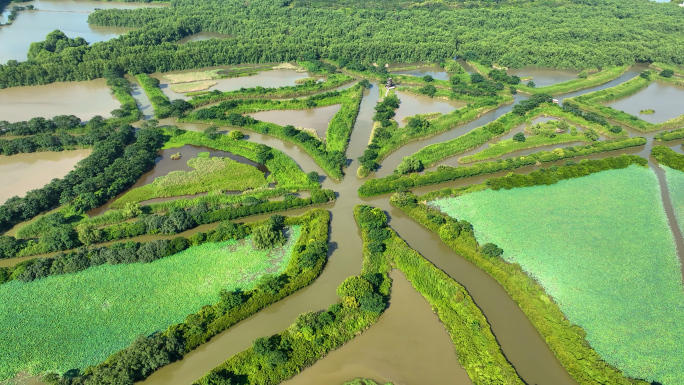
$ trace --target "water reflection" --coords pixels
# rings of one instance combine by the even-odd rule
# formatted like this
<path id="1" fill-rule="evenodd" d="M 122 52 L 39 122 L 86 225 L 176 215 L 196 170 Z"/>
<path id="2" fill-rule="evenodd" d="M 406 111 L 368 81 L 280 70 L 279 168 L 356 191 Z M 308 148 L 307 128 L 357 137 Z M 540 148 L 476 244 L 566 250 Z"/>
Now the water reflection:
<path id="1" fill-rule="evenodd" d="M 510 69 L 506 71 L 510 75 L 516 75 L 522 78 L 532 77 L 536 87 L 541 87 L 576 79 L 580 71 L 579 70 L 563 69 L 542 68 L 536 67 L 526 67 L 521 69 Z M 522 81 L 525 83 L 528 81 Z"/>
<path id="2" fill-rule="evenodd" d="M 281 125 L 292 125 L 298 128 L 314 129 L 320 139 L 326 138 L 326 134 L 329 122 L 341 108 L 341 105 L 328 106 L 304 110 L 277 110 L 260 112 L 248 114 L 257 120 L 275 123 Z"/>
<path id="3" fill-rule="evenodd" d="M 613 108 L 630 114 L 636 116 L 645 121 L 655 124 L 664 122 L 684 114 L 684 87 L 665 83 L 656 82 L 651 84 L 645 89 L 631 96 L 615 101 L 604 103 L 604 104 Z M 655 113 L 651 114 L 641 114 L 640 110 L 654 109 Z"/>

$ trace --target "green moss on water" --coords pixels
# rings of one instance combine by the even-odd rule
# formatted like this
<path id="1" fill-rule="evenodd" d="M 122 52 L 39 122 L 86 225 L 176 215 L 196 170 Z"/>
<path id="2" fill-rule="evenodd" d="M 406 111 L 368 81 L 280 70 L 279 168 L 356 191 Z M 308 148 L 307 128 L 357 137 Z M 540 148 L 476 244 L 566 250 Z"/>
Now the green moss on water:
<path id="1" fill-rule="evenodd" d="M 138 263 L 97 266 L 78 273 L 53 276 L 27 283 L 16 281 L 0 285 L 0 324 L 4 325 L 0 334 L 0 380 L 11 378 L 19 372 L 26 371 L 32 374 L 47 371 L 63 372 L 73 368 L 83 368 L 102 362 L 111 354 L 129 345 L 137 336 L 165 330 L 168 326 L 182 322 L 188 314 L 195 313 L 203 306 L 218 302 L 219 290 L 252 289 L 260 276 L 268 273 L 278 274 L 285 270 L 297 240 L 301 234 L 301 226 L 292 226 L 287 243 L 283 247 L 264 251 L 255 250 L 250 240 L 206 243 L 151 263 Z"/>
<path id="2" fill-rule="evenodd" d="M 626 169 L 606 171 L 548 186 L 539 186 L 496 191 L 488 190 L 435 201 L 431 204 L 452 216 L 470 221 L 474 225 L 476 237 L 481 244 L 494 242 L 505 250 L 503 257 L 509 262 L 519 263 L 526 272 L 537 279 L 558 304 L 569 320 L 583 328 L 591 345 L 606 361 L 633 377 L 669 384 L 684 384 L 684 361 L 680 358 L 684 347 L 684 289 L 682 285 L 681 267 L 661 200 L 657 178 L 651 170 L 632 166 Z M 676 180 L 683 192 L 683 177 Z M 684 201 L 676 192 L 673 200 Z M 678 205 L 679 213 L 684 212 L 684 205 Z"/>

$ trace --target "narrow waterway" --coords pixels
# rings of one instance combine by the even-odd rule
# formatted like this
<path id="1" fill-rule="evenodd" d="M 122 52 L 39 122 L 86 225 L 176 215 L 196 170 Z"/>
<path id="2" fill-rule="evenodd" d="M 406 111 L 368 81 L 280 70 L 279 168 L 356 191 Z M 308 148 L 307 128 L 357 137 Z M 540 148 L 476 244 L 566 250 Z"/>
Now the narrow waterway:
<path id="1" fill-rule="evenodd" d="M 395 385 L 427 384 L 462 385 L 473 384 L 465 371 L 460 365 L 451 338 L 427 301 L 412 286 L 402 272 L 394 270 L 389 274 L 393 281 L 389 306 L 375 325 L 340 348 L 331 352 L 325 357 L 293 378 L 282 383 L 287 385 L 330 384 L 339 384 L 356 377 L 372 379 L 379 383 L 391 382 Z"/>

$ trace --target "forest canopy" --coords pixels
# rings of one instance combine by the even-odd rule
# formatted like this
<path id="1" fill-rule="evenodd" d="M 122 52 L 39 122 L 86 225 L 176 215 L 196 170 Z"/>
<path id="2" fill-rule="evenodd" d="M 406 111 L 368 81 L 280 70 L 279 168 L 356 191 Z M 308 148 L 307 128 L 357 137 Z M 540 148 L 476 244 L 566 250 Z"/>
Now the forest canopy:
<path id="1" fill-rule="evenodd" d="M 58 81 L 83 80 L 101 77 L 106 68 L 113 66 L 130 73 L 161 72 L 226 64 L 276 62 L 316 58 L 340 58 L 360 62 L 397 62 L 438 61 L 467 54 L 472 58 L 510 67 L 537 66 L 564 68 L 593 68 L 644 61 L 684 64 L 684 8 L 668 3 L 657 3 L 646 0 L 578 0 L 490 2 L 471 1 L 465 2 L 445 1 L 416 2 L 375 0 L 369 3 L 347 0 L 341 3 L 328 0 L 174 0 L 171 7 L 128 10 L 118 9 L 99 10 L 89 16 L 92 25 L 133 27 L 139 28 L 111 41 L 85 45 L 79 39 L 67 40 L 61 33 L 53 34 L 43 43 L 32 45 L 29 62 L 10 61 L 0 67 L 0 88 Z M 233 38 L 176 44 L 179 39 L 202 31 L 228 34 Z"/>

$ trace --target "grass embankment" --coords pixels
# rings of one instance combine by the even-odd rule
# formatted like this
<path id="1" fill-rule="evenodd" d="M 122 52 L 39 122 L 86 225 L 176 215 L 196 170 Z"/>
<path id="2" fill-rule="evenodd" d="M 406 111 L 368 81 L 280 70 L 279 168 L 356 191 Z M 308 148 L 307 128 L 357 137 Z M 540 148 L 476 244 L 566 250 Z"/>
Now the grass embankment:
<path id="1" fill-rule="evenodd" d="M 420 161 L 424 167 L 430 167 L 447 158 L 458 155 L 482 145 L 489 140 L 502 135 L 520 125 L 539 117 L 554 117 L 585 128 L 595 130 L 605 136 L 613 138 L 627 137 L 628 133 L 624 130 L 619 133 L 613 133 L 605 126 L 588 120 L 569 112 L 554 104 L 549 103 L 528 111 L 524 116 L 511 112 L 503 115 L 493 122 L 477 128 L 461 136 L 445 142 L 430 145 L 409 156 L 407 161 Z"/>
<path id="2" fill-rule="evenodd" d="M 613 80 L 624 74 L 628 70 L 630 66 L 624 66 L 610 67 L 602 69 L 601 71 L 594 73 L 583 79 L 575 79 L 543 87 L 533 88 L 521 83 L 515 86 L 519 92 L 530 94 L 543 93 L 553 95 L 565 94 L 601 85 Z"/>
<path id="3" fill-rule="evenodd" d="M 303 96 L 330 90 L 341 86 L 355 80 L 350 76 L 339 74 L 333 74 L 328 76 L 326 82 L 307 83 L 294 86 L 288 86 L 276 88 L 270 88 L 258 87 L 221 93 L 220 91 L 209 92 L 198 95 L 189 95 L 194 97 L 189 101 L 195 108 L 205 105 L 231 99 L 252 98 L 282 98 Z"/>
<path id="4" fill-rule="evenodd" d="M 344 91 L 333 91 L 323 94 L 311 96 L 303 100 L 298 99 L 285 101 L 263 100 L 256 101 L 246 100 L 227 101 L 215 106 L 195 111 L 181 120 L 185 122 L 207 122 L 221 125 L 238 126 L 263 134 L 272 136 L 301 146 L 325 171 L 329 176 L 335 179 L 341 179 L 344 175 L 343 171 L 346 161 L 344 154 L 358 113 L 363 92 L 363 87 L 360 83 Z M 341 103 L 341 108 L 330 122 L 326 133 L 327 143 L 305 131 L 290 128 L 273 123 L 257 121 L 248 117 L 242 117 L 240 113 L 280 109 L 304 109 Z"/>
<path id="5" fill-rule="evenodd" d="M 649 132 L 675 128 L 684 125 L 684 114 L 661 123 L 655 124 L 647 122 L 636 116 L 612 108 L 601 104 L 602 103 L 613 101 L 633 95 L 657 81 L 671 84 L 684 85 L 684 80 L 675 78 L 666 78 L 658 75 L 650 71 L 643 71 L 642 76 L 638 76 L 626 82 L 614 87 L 597 91 L 576 97 L 565 99 L 564 104 L 576 106 L 583 110 L 595 113 L 612 120 L 642 132 Z"/>
<path id="6" fill-rule="evenodd" d="M 586 339 L 602 358 L 631 377 L 672 384 L 682 383 L 684 364 L 676 354 L 684 348 L 684 289 L 681 282 L 681 269 L 673 239 L 661 200 L 659 185 L 655 173 L 648 168 L 632 166 L 625 169 L 611 170 L 553 184 L 507 190 L 489 190 L 431 201 L 430 205 L 451 216 L 470 222 L 475 227 L 475 236 L 479 243 L 495 243 L 504 250 L 503 258 L 506 262 L 519 264 L 525 273 L 535 278 L 570 321 L 586 331 Z"/>
<path id="7" fill-rule="evenodd" d="M 196 170 L 188 171 L 173 171 L 166 175 L 156 178 L 153 183 L 130 190 L 111 205 L 112 208 L 123 207 L 128 203 L 135 203 L 161 197 L 171 197 L 183 195 L 190 195 L 218 190 L 229 191 L 243 191 L 268 185 L 263 173 L 254 166 L 243 164 L 228 158 L 216 157 L 209 158 L 198 157 L 191 159 L 187 162 L 188 166 Z"/>
<path id="8" fill-rule="evenodd" d="M 650 68 L 657 69 L 655 70 L 661 71 L 669 69 L 669 70 L 673 71 L 673 73 L 680 76 L 684 76 L 684 67 L 679 66 L 660 62 L 655 62 L 650 64 Z"/>
<path id="9" fill-rule="evenodd" d="M 212 80 L 217 79 L 222 77 L 223 69 L 216 69 L 212 70 L 191 72 L 176 74 L 166 74 L 162 76 L 171 83 L 170 84 L 189 83 L 201 81 Z"/>
<path id="10" fill-rule="evenodd" d="M 681 232 L 684 233 L 684 155 L 679 154 L 671 149 L 664 146 L 653 146 L 651 153 L 665 171 L 667 184 L 671 203 L 677 219 L 678 226 Z"/>
<path id="11" fill-rule="evenodd" d="M 510 264 L 501 258 L 485 255 L 472 232 L 467 230 L 471 227 L 466 221 L 455 225 L 452 218 L 420 202 L 437 198 L 462 195 L 465 191 L 472 191 L 544 184 L 552 184 L 560 180 L 583 176 L 605 170 L 626 168 L 633 164 L 647 165 L 647 160 L 634 156 L 622 156 L 614 158 L 586 161 L 576 165 L 560 167 L 554 172 L 551 168 L 545 172 L 536 171 L 528 175 L 515 175 L 499 178 L 492 178 L 485 184 L 472 186 L 466 189 L 446 189 L 418 197 L 410 193 L 396 194 L 390 202 L 441 237 L 442 241 L 458 253 L 484 270 L 499 282 L 516 302 L 540 333 L 556 356 L 573 378 L 580 384 L 605 383 L 631 385 L 635 384 L 648 385 L 644 382 L 626 378 L 620 371 L 603 361 L 585 340 L 586 331 L 568 321 L 556 303 L 534 279 L 525 274 L 519 264 Z M 593 309 L 590 313 L 598 317 L 604 312 L 614 314 L 612 308 L 600 307 L 600 311 Z M 558 237 L 556 241 L 547 236 L 543 244 L 548 245 L 568 238 Z M 617 287 L 623 287 L 642 272 L 620 282 Z M 583 223 L 576 228 L 594 231 L 597 227 L 588 227 Z M 618 266 L 625 266 L 621 261 L 609 266 L 605 269 L 614 269 Z M 611 341 L 615 343 L 628 342 L 613 335 Z M 621 240 L 609 246 L 614 248 L 625 243 Z M 538 214 L 527 226 L 537 224 Z M 576 269 L 572 276 L 588 271 Z M 639 298 L 652 294 L 643 290 Z M 574 215 L 565 215 L 560 222 L 567 220 Z M 505 216 L 516 203 L 502 212 Z M 588 218 L 604 218 L 592 213 Z M 585 193 L 578 201 L 587 202 Z M 581 263 L 575 254 L 572 261 Z M 538 204 L 532 212 L 539 214 Z M 629 223 L 619 225 L 623 228 L 629 227 Z M 547 229 L 555 229 L 558 224 L 554 224 Z M 609 193 L 603 195 L 615 197 L 619 196 Z M 589 271 L 602 272 L 594 267 Z M 634 211 L 632 206 L 626 211 L 630 213 Z M 577 220 L 585 220 L 585 217 L 577 216 Z M 563 242 L 562 249 L 567 247 L 567 242 Z M 625 315 L 633 320 L 632 315 Z M 553 208 L 560 207 L 554 203 Z M 553 202 L 559 201 L 552 197 Z M 603 282 L 600 277 L 597 282 Z M 638 232 L 640 228 L 632 230 Z M 612 227 L 608 226 L 606 232 Z"/>
<path id="12" fill-rule="evenodd" d="M 265 165 L 271 173 L 268 177 L 268 181 L 272 183 L 278 182 L 279 187 L 295 190 L 316 188 L 320 186 L 319 182 L 309 180 L 307 176 L 293 160 L 280 151 L 264 145 L 242 140 L 232 140 L 226 135 L 220 135 L 215 139 L 211 139 L 202 133 L 182 130 L 174 131 L 166 130 L 171 136 L 164 146 L 165 149 L 181 147 L 187 145 L 203 146 L 236 154 Z"/>
<path id="13" fill-rule="evenodd" d="M 248 278 L 240 284 L 229 287 L 253 288 L 249 290 L 239 291 L 216 290 L 212 292 L 208 288 L 223 281 L 223 277 L 200 280 L 194 291 L 203 294 L 209 290 L 210 299 L 221 298 L 212 305 L 204 306 L 196 313 L 188 315 L 182 323 L 169 326 L 164 332 L 147 337 L 139 337 L 128 347 L 112 355 L 97 366 L 88 368 L 83 383 L 90 385 L 105 383 L 131 383 L 142 380 L 160 367 L 180 358 L 218 334 L 269 305 L 312 283 L 318 276 L 326 263 L 330 214 L 324 210 L 312 210 L 298 217 L 285 217 L 283 223 L 273 219 L 250 223 L 245 226 L 226 222 L 224 228 L 194 235 L 188 239 L 190 244 L 229 238 L 241 238 L 260 227 L 277 225 L 277 229 L 283 226 L 298 227 L 301 235 L 292 234 L 284 248 L 257 252 L 266 254 L 266 260 L 278 259 L 277 252 L 286 248 L 291 251 L 283 269 L 283 262 L 264 264 L 260 274 L 267 274 L 255 282 L 254 275 L 243 275 L 248 272 L 236 267 L 239 276 Z M 209 263 L 203 257 L 194 263 Z M 229 252 L 233 255 L 236 251 L 223 249 L 222 253 Z M 149 356 L 149 351 L 155 351 L 154 357 Z M 240 261 L 233 261 L 229 266 L 234 266 Z M 198 279 L 188 276 L 184 279 Z"/>
<path id="14" fill-rule="evenodd" d="M 206 243 L 150 263 L 126 263 L 96 266 L 77 273 L 52 276 L 31 282 L 13 281 L 0 286 L 3 298 L 0 318 L 5 325 L 15 323 L 18 316 L 25 320 L 19 328 L 8 328 L 0 341 L 2 360 L 0 367 L 0 379 L 7 379 L 24 370 L 34 374 L 50 370 L 62 373 L 75 368 L 83 369 L 103 361 L 111 354 L 127 346 L 139 335 L 147 335 L 183 321 L 187 315 L 198 311 L 201 307 L 218 301 L 220 290 L 252 290 L 259 277 L 269 273 L 278 275 L 284 272 L 301 232 L 300 227 L 294 227 L 285 246 L 271 250 L 256 250 L 249 240 Z"/>
<path id="15" fill-rule="evenodd" d="M 640 136 L 612 141 L 598 141 L 588 145 L 575 146 L 555 149 L 551 151 L 540 151 L 527 155 L 503 160 L 478 163 L 468 167 L 464 166 L 458 167 L 440 166 L 437 171 L 428 171 L 423 174 L 417 174 L 399 175 L 395 174 L 380 178 L 368 180 L 358 189 L 358 194 L 363 197 L 368 197 L 386 193 L 402 191 L 411 188 L 447 182 L 465 178 L 505 171 L 510 171 L 539 163 L 553 162 L 558 160 L 572 158 L 645 145 L 648 141 Z"/>
<path id="16" fill-rule="evenodd" d="M 107 84 L 116 98 L 121 104 L 120 108 L 111 112 L 115 116 L 109 121 L 113 124 L 131 123 L 141 119 L 143 115 L 138 106 L 137 101 L 133 98 L 132 93 L 133 91 L 132 86 L 125 77 L 120 74 L 110 72 L 105 75 Z"/>
<path id="17" fill-rule="evenodd" d="M 325 312 L 312 312 L 303 314 L 285 331 L 269 338 L 257 340 L 252 347 L 232 357 L 194 384 L 203 384 L 211 379 L 232 378 L 239 384 L 275 384 L 293 376 L 325 355 L 330 351 L 339 347 L 375 323 L 386 306 L 391 283 L 388 273 L 394 267 L 400 269 L 414 286 L 432 305 L 448 331 L 459 355 L 459 360 L 475 383 L 494 382 L 504 384 L 523 384 L 514 370 L 504 357 L 488 325 L 487 320 L 462 286 L 458 284 L 412 249 L 387 226 L 387 218 L 381 210 L 361 205 L 354 207 L 355 217 L 363 230 L 364 260 L 361 275 L 349 278 L 336 290 L 343 303 L 330 306 Z"/>
<path id="18" fill-rule="evenodd" d="M 159 79 L 153 78 L 146 74 L 138 74 L 136 76 L 141 86 L 147 95 L 154 109 L 156 119 L 161 119 L 169 117 L 173 111 L 169 100 L 159 87 Z"/>
<path id="19" fill-rule="evenodd" d="M 676 140 L 684 138 L 684 127 L 670 131 L 663 132 L 659 133 L 654 136 L 654 140 L 664 142 Z"/>
<path id="20" fill-rule="evenodd" d="M 187 93 L 207 90 L 212 87 L 219 83 L 215 81 L 200 81 L 196 82 L 192 82 L 179 84 L 174 84 L 169 87 L 173 92 L 180 93 Z"/>
<path id="21" fill-rule="evenodd" d="M 517 141 L 513 139 L 507 139 L 490 145 L 490 147 L 472 155 L 461 158 L 457 161 L 460 163 L 469 163 L 497 158 L 515 151 L 571 142 L 592 142 L 585 135 L 574 135 L 566 133 L 557 135 L 553 137 L 547 137 L 539 135 L 530 136 L 523 142 Z"/>

